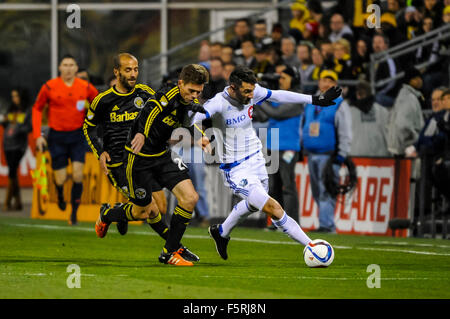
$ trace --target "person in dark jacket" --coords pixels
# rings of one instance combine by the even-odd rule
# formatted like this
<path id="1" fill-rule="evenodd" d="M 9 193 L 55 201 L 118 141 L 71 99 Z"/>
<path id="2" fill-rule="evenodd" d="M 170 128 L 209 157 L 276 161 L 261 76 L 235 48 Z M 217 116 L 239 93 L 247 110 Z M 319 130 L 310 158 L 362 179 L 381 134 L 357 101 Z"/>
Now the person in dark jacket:
<path id="1" fill-rule="evenodd" d="M 8 184 L 5 201 L 3 206 L 4 210 L 22 210 L 22 204 L 18 176 L 18 168 L 21 160 L 28 146 L 28 133 L 32 130 L 31 121 L 31 111 L 29 107 L 28 95 L 24 89 L 16 88 L 11 91 L 11 103 L 5 114 L 0 115 L 0 121 L 4 128 L 3 147 L 9 171 L 8 178 Z"/>

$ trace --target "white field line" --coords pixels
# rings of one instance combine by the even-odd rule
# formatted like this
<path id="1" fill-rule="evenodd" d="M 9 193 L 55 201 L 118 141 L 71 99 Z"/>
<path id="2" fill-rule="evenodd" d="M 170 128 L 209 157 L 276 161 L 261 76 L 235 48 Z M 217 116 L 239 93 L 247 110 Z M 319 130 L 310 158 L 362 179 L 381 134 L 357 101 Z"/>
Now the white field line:
<path id="1" fill-rule="evenodd" d="M 401 242 L 383 241 L 376 241 L 373 243 L 383 245 L 403 246 L 406 246 L 413 247 L 411 246 L 428 247 L 432 247 L 445 248 L 450 249 L 450 245 L 438 245 L 434 244 L 418 243 Z"/>
<path id="2" fill-rule="evenodd" d="M 73 230 L 86 231 L 90 232 L 94 232 L 94 228 L 78 227 L 68 226 L 46 225 L 19 224 L 7 224 L 9 225 L 19 227 L 26 227 L 48 229 Z M 300 245 L 297 243 L 292 241 L 286 242 L 288 241 L 275 241 L 254 239 L 233 237 L 232 239 L 233 241 L 250 242 L 267 244 L 288 245 Z M 156 236 L 158 235 L 152 231 L 145 232 L 141 231 L 134 231 L 129 234 L 145 235 Z M 188 238 L 199 239 L 212 239 L 208 236 L 196 235 L 191 235 L 187 234 L 182 237 Z M 334 246 L 333 244 L 333 248 L 344 249 L 350 249 L 353 247 L 345 246 Z"/>
<path id="3" fill-rule="evenodd" d="M 394 252 L 398 252 L 416 254 L 426 255 L 443 256 L 450 256 L 450 253 L 445 253 L 429 252 L 412 250 L 394 249 L 385 248 L 353 247 L 345 246 L 333 245 L 334 248 L 341 249 L 350 249 L 354 248 L 356 249 L 377 251 Z M 95 231 L 92 228 L 67 226 L 48 225 L 16 224 L 7 224 L 9 225 L 19 227 L 27 227 L 47 229 L 53 229 L 83 231 L 87 231 L 91 232 Z M 298 243 L 291 241 L 292 242 L 282 241 L 274 241 L 254 239 L 233 237 L 233 241 L 252 242 L 266 244 L 291 245 L 298 245 Z M 184 235 L 185 238 L 204 239 L 210 239 L 210 236 L 192 235 L 186 234 L 188 235 Z M 144 232 L 139 231 L 135 232 L 132 232 L 132 234 L 143 235 L 157 236 L 157 234 L 150 232 Z"/>

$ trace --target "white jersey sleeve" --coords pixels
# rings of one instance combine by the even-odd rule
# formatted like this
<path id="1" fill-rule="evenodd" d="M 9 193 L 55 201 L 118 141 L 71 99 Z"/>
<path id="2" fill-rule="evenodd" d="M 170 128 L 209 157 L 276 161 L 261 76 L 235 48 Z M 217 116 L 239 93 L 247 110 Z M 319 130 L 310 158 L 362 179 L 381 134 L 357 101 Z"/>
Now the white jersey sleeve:
<path id="1" fill-rule="evenodd" d="M 208 100 L 203 104 L 203 108 L 205 109 L 207 113 L 206 114 L 202 113 L 195 113 L 191 121 L 191 125 L 203 121 L 203 120 L 211 118 L 215 113 L 221 112 L 222 108 L 222 99 L 218 98 L 217 95 L 216 96 Z"/>
<path id="2" fill-rule="evenodd" d="M 256 83 L 254 93 L 254 100 L 256 104 L 260 104 L 266 100 L 281 103 L 294 103 L 298 104 L 307 103 L 312 103 L 312 96 L 294 92 L 283 90 L 272 90 L 262 87 Z"/>

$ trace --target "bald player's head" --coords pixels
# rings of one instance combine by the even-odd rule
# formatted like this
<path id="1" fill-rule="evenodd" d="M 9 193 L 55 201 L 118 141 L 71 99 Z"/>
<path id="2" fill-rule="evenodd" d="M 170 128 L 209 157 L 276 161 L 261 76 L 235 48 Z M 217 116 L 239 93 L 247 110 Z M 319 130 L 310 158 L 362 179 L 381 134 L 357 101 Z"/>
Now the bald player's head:
<path id="1" fill-rule="evenodd" d="M 131 91 L 134 87 L 136 83 L 139 71 L 138 68 L 138 60 L 132 55 L 128 53 L 122 53 L 114 56 L 114 75 L 116 76 L 117 80 L 116 88 L 123 93 Z"/>

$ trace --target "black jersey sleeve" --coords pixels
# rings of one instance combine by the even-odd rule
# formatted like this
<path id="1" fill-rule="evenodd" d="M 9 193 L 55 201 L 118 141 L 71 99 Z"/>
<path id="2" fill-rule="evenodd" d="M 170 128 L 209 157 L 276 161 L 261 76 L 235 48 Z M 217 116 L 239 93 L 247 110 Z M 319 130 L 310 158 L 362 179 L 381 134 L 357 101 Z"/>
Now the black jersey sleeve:
<path id="1" fill-rule="evenodd" d="M 83 132 L 88 143 L 93 153 L 96 157 L 98 159 L 103 152 L 103 145 L 101 137 L 97 134 L 97 124 L 101 123 L 101 119 L 104 114 L 104 105 L 101 100 L 102 96 L 100 93 L 93 101 L 91 105 L 90 105 L 83 124 Z"/>

